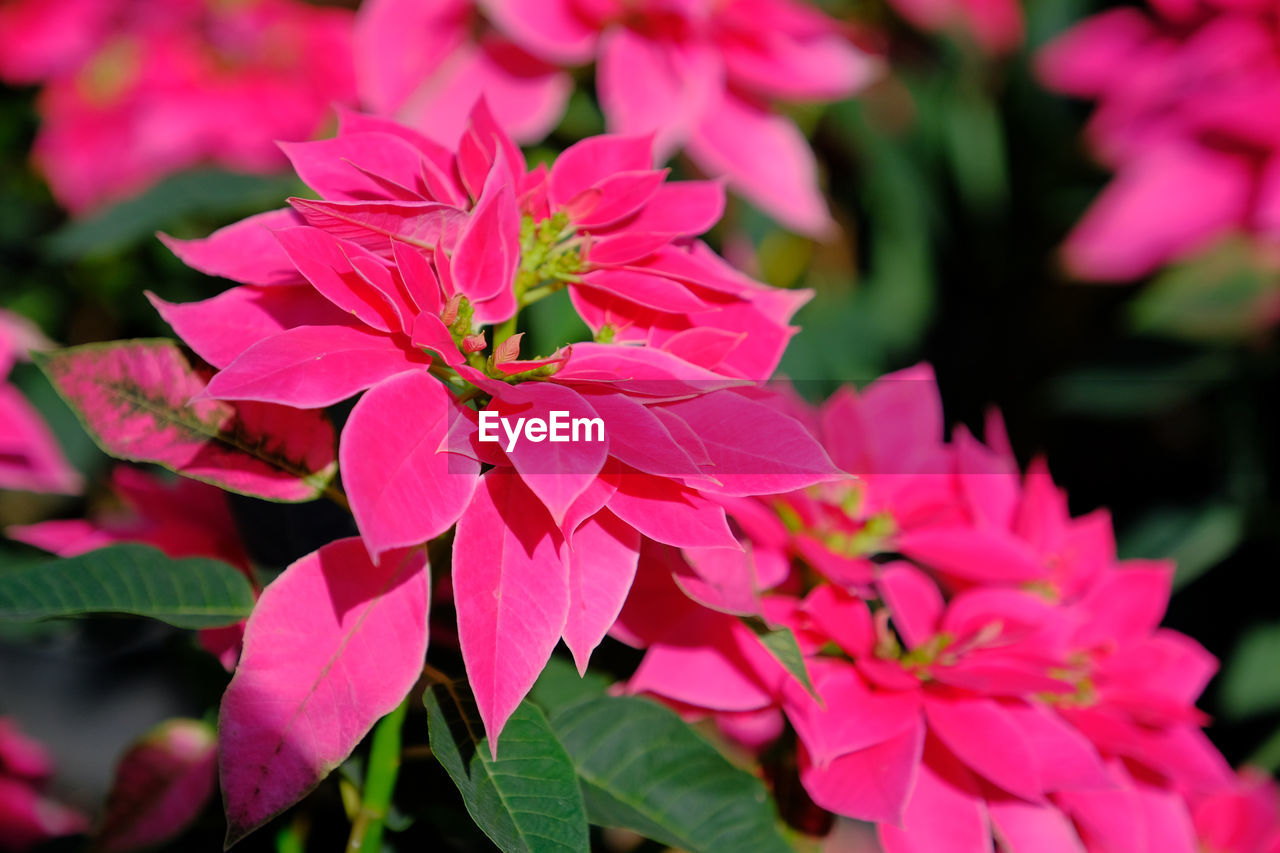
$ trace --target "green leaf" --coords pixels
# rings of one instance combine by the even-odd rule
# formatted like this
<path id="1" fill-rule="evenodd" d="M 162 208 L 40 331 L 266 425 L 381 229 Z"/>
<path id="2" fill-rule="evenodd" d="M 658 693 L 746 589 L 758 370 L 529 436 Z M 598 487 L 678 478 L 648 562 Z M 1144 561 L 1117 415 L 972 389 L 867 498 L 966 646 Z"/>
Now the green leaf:
<path id="1" fill-rule="evenodd" d="M 1174 589 L 1180 589 L 1229 556 L 1242 541 L 1245 531 L 1244 511 L 1240 507 L 1223 503 L 1213 503 L 1193 508 L 1161 508 L 1152 510 L 1126 531 L 1120 542 L 1119 552 L 1122 559 L 1169 559 L 1176 562 Z"/>
<path id="2" fill-rule="evenodd" d="M 0 621 L 24 621 L 98 613 L 129 614 L 153 618 L 181 628 L 205 628 L 232 625 L 248 617 L 254 603 L 254 592 L 248 579 L 234 567 L 210 558 L 172 559 L 153 547 L 132 544 L 112 546 L 71 558 L 60 559 L 0 572 Z"/>
<path id="3" fill-rule="evenodd" d="M 552 656 L 530 692 L 529 698 L 549 715 L 571 704 L 604 695 L 610 684 L 609 679 L 592 669 L 581 676 L 572 663 L 562 658 Z"/>
<path id="4" fill-rule="evenodd" d="M 522 702 L 503 728 L 498 759 L 492 757 L 474 701 L 464 682 L 436 683 L 425 695 L 432 751 L 456 785 L 473 820 L 504 853 L 543 853 L 547 851 L 589 851 L 589 831 L 583 800 L 570 758 L 556 737 L 542 711 L 528 701 Z"/>
<path id="5" fill-rule="evenodd" d="M 671 711 L 643 698 L 599 696 L 564 706 L 551 715 L 551 726 L 576 764 L 591 823 L 629 829 L 660 842 L 695 853 L 786 853 L 791 849 L 778 830 L 774 808 L 762 783 L 748 772 L 736 767 Z"/>
<path id="6" fill-rule="evenodd" d="M 1280 623 L 1254 627 L 1241 640 L 1224 671 L 1220 689 L 1221 704 L 1227 715 L 1236 719 L 1280 710 L 1280 668 L 1276 665 L 1280 657 Z"/>
<path id="7" fill-rule="evenodd" d="M 1237 340 L 1272 326 L 1270 307 L 1280 291 L 1280 276 L 1271 260 L 1262 255 L 1252 239 L 1236 236 L 1228 238 L 1202 254 L 1159 275 L 1132 303 L 1131 317 L 1134 327 L 1141 332 L 1199 341 Z"/>
<path id="8" fill-rule="evenodd" d="M 296 193 L 297 183 L 293 177 L 246 175 L 211 169 L 199 169 L 173 175 L 138 195 L 86 219 L 73 221 L 50 236 L 45 243 L 45 250 L 54 260 L 69 260 L 87 256 L 107 254 L 152 238 L 156 230 L 170 227 L 183 218 L 199 215 L 220 220 L 280 206 L 284 198 Z"/>
<path id="9" fill-rule="evenodd" d="M 765 624 L 762 620 L 753 618 L 741 619 L 755 634 L 764 647 L 816 700 L 821 701 L 816 692 L 805 663 L 803 654 L 793 631 L 788 627 L 773 628 Z"/>

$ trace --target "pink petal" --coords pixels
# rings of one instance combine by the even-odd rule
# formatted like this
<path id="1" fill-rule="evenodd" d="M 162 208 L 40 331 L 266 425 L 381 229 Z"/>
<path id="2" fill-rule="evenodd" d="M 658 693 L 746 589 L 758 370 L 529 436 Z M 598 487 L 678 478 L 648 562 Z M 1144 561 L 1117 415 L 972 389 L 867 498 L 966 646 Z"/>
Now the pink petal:
<path id="1" fill-rule="evenodd" d="M 1002 706 L 1026 740 L 1037 757 L 1045 789 L 1051 791 L 1070 789 L 1104 788 L 1110 785 L 1101 757 L 1088 739 L 1045 706 L 1014 702 Z"/>
<path id="2" fill-rule="evenodd" d="M 835 480 L 841 477 L 824 451 L 800 423 L 765 402 L 751 399 L 730 389 L 702 394 L 691 399 L 665 404 L 663 408 L 684 420 L 699 437 L 714 465 L 708 471 L 721 485 L 702 489 L 731 496 L 770 494 L 790 491 L 820 482 Z"/>
<path id="3" fill-rule="evenodd" d="M 500 168 L 495 168 L 486 187 L 486 195 L 481 199 L 460 236 L 452 257 L 452 276 L 457 291 L 465 294 L 475 307 L 477 321 L 486 324 L 503 322 L 515 313 L 517 308 L 514 295 L 515 274 L 520 262 L 519 234 L 520 230 L 520 217 L 511 183 L 501 183 Z"/>
<path id="4" fill-rule="evenodd" d="M 575 143 L 559 155 L 551 169 L 550 178 L 550 198 L 554 207 L 563 207 L 573 201 L 578 195 L 620 172 L 638 172 L 651 170 L 653 165 L 651 137 L 645 136 L 624 136 L 602 135 L 585 139 Z"/>
<path id="5" fill-rule="evenodd" d="M 994 830 L 1001 843 L 1001 850 L 1007 853 L 1085 853 L 1085 848 L 1069 819 L 1055 808 L 1002 798 L 987 801 L 988 810 Z"/>
<path id="6" fill-rule="evenodd" d="M 229 843 L 234 843 L 307 794 L 350 753 L 378 719 L 396 707 L 419 678 L 426 650 L 429 583 L 425 554 L 420 550 L 387 553 L 379 566 L 371 563 L 362 541 L 353 538 L 336 541 L 294 563 L 264 591 L 247 625 L 244 653 L 223 699 L 219 718 L 220 764 Z"/>
<path id="7" fill-rule="evenodd" d="M 730 530 L 723 509 L 697 494 L 665 479 L 636 473 L 624 473 L 618 477 L 618 489 L 607 505 L 616 515 L 646 536 L 663 543 L 678 547 L 740 547 Z"/>
<path id="8" fill-rule="evenodd" d="M 655 411 L 621 394 L 596 393 L 584 396 L 592 408 L 605 422 L 608 432 L 608 454 L 639 472 L 666 477 L 697 477 L 700 473 L 698 467 Z"/>
<path id="9" fill-rule="evenodd" d="M 579 195 L 566 209 L 573 222 L 583 229 L 602 230 L 611 226 L 642 209 L 664 183 L 667 174 L 666 170 L 657 171 L 645 169 L 632 172 L 619 172 L 600 181 L 591 189 Z"/>
<path id="10" fill-rule="evenodd" d="M 205 392 L 206 396 L 218 399 L 275 402 L 303 409 L 322 408 L 348 398 L 396 374 L 421 369 L 430 363 L 430 358 L 417 350 L 400 345 L 392 337 L 356 327 L 340 326 L 299 326 L 254 344 L 214 377 Z"/>
<path id="11" fill-rule="evenodd" d="M 803 234 L 820 237 L 830 232 L 834 225 L 818 186 L 816 161 L 806 139 L 792 122 L 726 91 L 717 103 L 712 104 L 686 146 L 687 150 L 702 169 L 712 176 L 726 176 L 731 186 L 785 226 Z"/>
<path id="12" fill-rule="evenodd" d="M 298 269 L 317 290 L 339 308 L 352 314 L 363 324 L 382 332 L 404 332 L 406 320 L 392 295 L 376 287 L 356 270 L 348 253 L 354 257 L 365 251 L 355 244 L 344 241 L 314 227 L 299 227 L 276 232 L 276 237 L 291 257 Z"/>
<path id="13" fill-rule="evenodd" d="M 700 311 L 709 307 L 707 303 L 693 294 L 688 289 L 676 282 L 663 277 L 621 269 L 599 269 L 586 274 L 576 286 L 598 288 L 628 301 L 668 313 L 684 313 Z"/>
<path id="14" fill-rule="evenodd" d="M 515 139 L 525 142 L 539 141 L 553 129 L 563 115 L 573 87 L 572 77 L 555 66 L 531 56 L 518 46 L 492 33 L 486 33 L 479 42 L 461 44 L 446 54 L 446 60 L 428 77 L 414 79 L 419 87 L 412 92 L 397 112 L 398 117 L 444 145 L 454 146 L 464 133 L 467 116 L 474 104 L 481 98 L 488 104 L 500 126 Z"/>
<path id="15" fill-rule="evenodd" d="M 898 824 L 902 822 L 904 810 L 917 784 L 925 731 L 918 717 L 909 718 L 909 728 L 893 738 L 863 749 L 845 754 L 824 765 L 815 764 L 801 743 L 797 757 L 801 782 L 814 802 L 832 812 L 859 820 Z"/>
<path id="16" fill-rule="evenodd" d="M 358 132 L 342 134 L 330 139 L 297 143 L 280 143 L 280 147 L 289 158 L 299 178 L 326 200 L 374 200 L 387 198 L 386 181 L 398 186 L 422 200 L 427 190 L 422 181 L 422 153 L 406 140 L 385 132 Z"/>
<path id="17" fill-rule="evenodd" d="M 83 481 L 80 474 L 70 465 L 52 433 L 39 414 L 16 388 L 0 381 L 0 489 L 75 494 L 83 490 Z"/>
<path id="18" fill-rule="evenodd" d="M 849 753 L 860 751 L 892 739 L 909 730 L 921 728 L 920 691 L 888 691 L 871 689 L 852 665 L 817 658 L 809 661 L 809 671 L 820 702 L 795 681 L 789 682 L 784 688 L 784 707 L 813 764 L 825 766 Z"/>
<path id="19" fill-rule="evenodd" d="M 1007 791 L 1031 801 L 1040 801 L 1043 797 L 1043 784 L 1039 775 L 1037 756 L 1010 716 L 998 703 L 984 699 L 953 699 L 930 694 L 925 701 L 925 714 L 931 732 L 971 769 Z"/>
<path id="20" fill-rule="evenodd" d="M 481 0 L 480 4 L 489 19 L 508 36 L 535 54 L 559 64 L 575 65 L 584 63 L 590 59 L 595 45 L 596 32 L 576 14 L 574 3 L 569 0 L 549 0 L 534 7 L 521 0 Z"/>
<path id="21" fill-rule="evenodd" d="M 461 649 L 471 687 L 495 757 L 502 727 L 540 674 L 566 625 L 570 601 L 568 570 L 560 555 L 561 541 L 553 522 L 517 476 L 503 469 L 494 469 L 484 475 L 472 501 L 459 520 L 454 544 L 453 585 Z"/>
<path id="22" fill-rule="evenodd" d="M 526 434 L 509 449 L 504 446 L 511 463 L 529 488 L 545 506 L 557 523 L 562 522 L 568 509 L 603 469 L 609 450 L 608 423 L 603 428 L 603 441 L 593 440 L 599 436 L 588 429 L 591 440 L 554 442 L 549 439 L 536 442 Z M 583 397 L 571 389 L 551 383 L 528 383 L 520 387 L 530 405 L 513 410 L 496 401 L 490 406 L 510 421 L 519 418 L 540 418 L 550 424 L 552 412 L 567 412 L 567 419 L 598 419 L 597 413 Z"/>
<path id="23" fill-rule="evenodd" d="M 290 203 L 306 223 L 335 237 L 349 241 L 381 256 L 391 256 L 391 241 L 398 240 L 422 249 L 433 249 L 440 245 L 451 245 L 468 220 L 463 211 L 448 204 L 432 201 L 334 201 L 291 198 Z"/>
<path id="24" fill-rule="evenodd" d="M 373 558 L 392 548 L 423 543 L 447 531 L 461 515 L 475 491 L 479 465 L 473 460 L 456 454 L 439 452 L 453 417 L 453 401 L 439 381 L 423 372 L 402 373 L 375 386 L 356 404 L 344 428 L 339 453 L 342 475 L 355 518 Z"/>
<path id="25" fill-rule="evenodd" d="M 723 217 L 725 205 L 724 183 L 720 181 L 679 181 L 664 183 L 636 214 L 618 226 L 620 231 L 636 233 L 654 233 L 685 236 L 697 236 L 709 230 Z M 589 256 L 594 262 L 597 258 L 594 250 Z"/>
<path id="26" fill-rule="evenodd" d="M 601 641 L 620 613 L 636 571 L 640 541 L 639 534 L 607 510 L 603 510 L 575 529 L 569 552 L 569 609 L 563 637 L 573 655 L 580 673 L 585 673 L 591 652 Z"/>
<path id="27" fill-rule="evenodd" d="M 631 135 L 655 134 L 654 145 L 657 161 L 665 161 L 682 144 L 723 83 L 723 71 L 713 53 L 700 45 L 692 45 L 671 39 L 651 38 L 625 26 L 615 26 L 607 30 L 601 39 L 597 73 L 597 88 L 600 102 L 611 132 Z"/>
<path id="28" fill-rule="evenodd" d="M 894 625 L 911 648 L 921 645 L 932 639 L 939 629 L 939 624 L 945 607 L 940 590 L 927 574 L 906 563 L 894 563 L 884 569 L 880 575 L 878 586 L 885 603 L 891 612 Z"/>
<path id="29" fill-rule="evenodd" d="M 158 238 L 184 263 L 205 274 L 227 278 L 247 284 L 269 285 L 302 283 L 302 278 L 288 256 L 273 236 L 274 231 L 299 225 L 302 221 L 293 210 L 288 208 L 252 216 L 216 231 L 207 238 L 194 240 L 181 240 L 159 233 Z"/>
<path id="30" fill-rule="evenodd" d="M 991 853 L 993 846 L 985 808 L 974 780 L 965 768 L 938 743 L 930 739 L 926 744 L 918 776 L 899 827 L 881 821 L 878 828 L 880 839 L 886 853 L 935 853 L 944 849 L 950 853 Z"/>
<path id="31" fill-rule="evenodd" d="M 217 774 L 217 737 L 211 726 L 195 720 L 175 719 L 163 723 L 132 746 L 119 761 L 103 821 L 96 834 L 96 846 L 106 853 L 122 853 L 156 845 L 174 838 L 198 818 L 214 791 Z"/>
<path id="32" fill-rule="evenodd" d="M 161 316 L 185 343 L 213 367 L 225 367 L 253 344 L 295 326 L 315 326 L 350 325 L 351 316 L 320 295 L 308 283 L 297 286 L 261 287 L 234 287 L 210 299 L 189 303 L 168 303 L 148 291 L 146 295 Z"/>
<path id="33" fill-rule="evenodd" d="M 1163 265 L 1197 252 L 1244 221 L 1253 181 L 1247 162 L 1197 145 L 1171 144 L 1151 149 L 1145 156 L 1125 165 L 1072 232 L 1063 249 L 1069 267 L 1082 278 L 1103 281 L 1122 281 L 1143 276 Z M 1177 202 L 1192 187 L 1198 200 L 1194 206 Z"/>

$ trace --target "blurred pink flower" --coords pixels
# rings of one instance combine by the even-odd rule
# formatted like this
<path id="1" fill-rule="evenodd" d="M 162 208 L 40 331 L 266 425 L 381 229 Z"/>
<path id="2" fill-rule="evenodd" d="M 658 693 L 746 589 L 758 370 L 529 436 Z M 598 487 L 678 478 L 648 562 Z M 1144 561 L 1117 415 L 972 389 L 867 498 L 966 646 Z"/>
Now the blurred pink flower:
<path id="1" fill-rule="evenodd" d="M 1280 849 L 1280 787 L 1267 773 L 1247 767 L 1239 772 L 1235 785 L 1231 789 L 1206 796 L 1191 796 L 1192 815 L 1201 849 L 1215 853 L 1278 853 Z"/>
<path id="2" fill-rule="evenodd" d="M 487 97 L 499 122 L 521 141 L 543 136 L 560 117 L 569 88 L 568 76 L 551 70 L 596 62 L 597 91 L 611 132 L 653 135 L 656 160 L 662 163 L 682 147 L 708 176 L 728 178 L 729 185 L 792 229 L 817 236 L 833 226 L 818 186 L 817 165 L 802 132 L 772 106 L 775 102 L 828 101 L 849 97 L 875 75 L 878 64 L 854 45 L 840 25 L 806 3 L 784 0 L 602 2 L 497 0 L 439 3 L 380 0 L 361 11 L 361 70 L 366 100 L 377 109 L 394 109 L 426 134 L 450 144 L 458 135 L 460 111 L 480 92 Z M 488 19 L 476 41 L 468 35 L 477 5 Z"/>
<path id="3" fill-rule="evenodd" d="M 88 821 L 83 815 L 45 796 L 41 791 L 53 771 L 52 764 L 42 745 L 23 734 L 11 719 L 0 717 L 0 850 L 21 853 L 51 839 L 86 832 L 89 826 Z"/>
<path id="4" fill-rule="evenodd" d="M 1234 231 L 1250 234 L 1271 247 L 1280 244 L 1280 52 L 1275 40 L 1276 10 L 1272 3 L 1221 0 L 1153 1 L 1150 10 L 1122 7 L 1087 19 L 1046 47 L 1039 56 L 1040 75 L 1050 88 L 1099 102 L 1087 129 L 1087 137 L 1097 157 L 1117 174 L 1069 236 L 1063 250 L 1069 267 L 1081 278 L 1125 282 L 1196 254 Z"/>
<path id="5" fill-rule="evenodd" d="M 1018 0 L 890 0 L 900 14 L 915 26 L 928 31 L 951 31 L 966 35 L 985 51 L 991 54 L 1005 54 L 1017 49 L 1022 43 L 1024 36 L 1023 14 Z"/>
<path id="6" fill-rule="evenodd" d="M 54 437 L 39 414 L 16 388 L 5 381 L 14 363 L 26 359 L 30 350 L 46 348 L 51 345 L 29 320 L 0 309 L 0 489 L 71 494 L 79 492 L 83 486 L 82 478 L 66 460 Z"/>
<path id="7" fill-rule="evenodd" d="M 37 103 L 43 120 L 32 155 L 60 202 L 77 214 L 136 193 L 170 173 L 205 162 L 244 172 L 267 172 L 286 166 L 274 140 L 310 138 L 321 126 L 332 102 L 354 103 L 355 91 L 351 55 L 351 13 L 338 9 L 322 9 L 292 0 L 246 0 L 234 3 L 188 0 L 158 5 L 130 0 L 18 0 L 0 6 L 0 78 L 15 84 L 44 84 Z"/>

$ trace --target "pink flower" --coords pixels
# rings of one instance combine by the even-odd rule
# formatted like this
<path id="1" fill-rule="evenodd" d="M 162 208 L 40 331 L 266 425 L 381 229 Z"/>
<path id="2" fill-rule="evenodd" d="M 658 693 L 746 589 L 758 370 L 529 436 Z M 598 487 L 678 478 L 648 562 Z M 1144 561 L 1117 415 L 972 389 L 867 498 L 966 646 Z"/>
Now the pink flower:
<path id="1" fill-rule="evenodd" d="M 1068 238 L 1063 252 L 1074 273 L 1089 280 L 1114 281 L 1134 279 L 1194 255 L 1229 234 L 1244 231 L 1272 248 L 1280 237 L 1280 109 L 1280 53 L 1274 41 L 1275 14 L 1270 5 L 1208 1 L 1187 3 L 1152 2 L 1152 12 L 1129 8 L 1111 10 L 1083 22 L 1044 49 L 1040 57 L 1041 76 L 1052 89 L 1099 102 L 1086 133 L 1099 159 L 1116 171 L 1116 176 Z M 1193 206 L 1181 203 L 1189 194 L 1198 200 Z"/>
<path id="2" fill-rule="evenodd" d="M 120 465 L 112 473 L 112 489 L 125 506 L 103 512 L 89 519 L 56 520 L 7 528 L 5 534 L 11 538 L 67 558 L 118 543 L 141 543 L 151 545 L 173 558 L 204 556 L 228 562 L 253 580 L 250 561 L 242 545 L 223 491 L 195 480 L 181 479 L 168 484 L 140 469 Z M 243 625 L 205 630 L 200 631 L 201 644 L 229 669 L 234 667 L 243 634 Z"/>
<path id="3" fill-rule="evenodd" d="M 1246 767 L 1239 773 L 1234 788 L 1207 796 L 1193 797 L 1192 814 L 1201 849 L 1223 853 L 1275 853 L 1280 850 L 1280 790 L 1274 780 L 1260 771 Z"/>
<path id="4" fill-rule="evenodd" d="M 357 19 L 355 37 L 356 72 L 361 103 L 368 111 L 397 118 L 447 147 L 454 148 L 462 134 L 472 105 L 483 95 L 501 126 L 518 142 L 534 142 L 545 136 L 561 118 L 574 84 L 569 74 L 556 66 L 537 59 L 489 27 L 475 9 L 472 0 L 373 0 L 362 4 Z"/>
<path id="5" fill-rule="evenodd" d="M 477 43 L 464 38 L 470 3 L 426 4 L 387 0 L 369 6 L 360 14 L 367 45 L 361 71 L 374 107 L 397 110 L 423 131 L 448 143 L 456 136 L 458 106 L 483 91 L 500 123 L 520 139 L 535 138 L 546 132 L 560 114 L 567 88 L 565 76 L 547 70 L 597 62 L 597 89 L 611 132 L 654 135 L 656 159 L 663 162 L 682 147 L 706 174 L 726 177 L 731 186 L 790 228 L 815 236 L 833 227 L 818 186 L 816 161 L 796 125 L 772 109 L 773 102 L 828 101 L 850 96 L 873 76 L 877 64 L 850 43 L 838 24 L 805 4 L 788 0 L 751 0 L 635 3 L 562 0 L 537 4 L 504 0 L 476 0 L 492 27 L 510 43 L 486 27 Z M 389 38 L 391 28 L 432 15 L 447 23 L 403 27 Z M 465 81 L 459 76 L 467 69 L 476 69 Z"/>
<path id="6" fill-rule="evenodd" d="M 90 824 L 84 816 L 64 805 L 46 797 L 41 792 L 53 769 L 50 759 L 42 746 L 22 733 L 11 719 L 0 718 L 0 850 L 20 853 L 51 839 L 85 832 Z"/>
<path id="7" fill-rule="evenodd" d="M 1024 35 L 1023 13 L 1017 0 L 892 0 L 892 4 L 900 14 L 914 25 L 926 31 L 953 31 L 965 34 L 986 52 L 997 55 L 1011 52 L 1021 45 Z"/>
<path id="8" fill-rule="evenodd" d="M 220 369 L 205 391 L 210 397 L 319 408 L 364 392 L 345 425 L 339 451 L 343 482 L 368 553 L 376 563 L 394 549 L 415 547 L 456 527 L 452 576 L 462 652 L 487 730 L 494 740 L 562 637 L 582 665 L 610 627 L 629 588 L 642 536 L 677 546 L 736 547 L 723 511 L 711 498 L 787 491 L 840 476 L 797 421 L 776 410 L 751 381 L 771 374 L 792 331 L 785 323 L 808 294 L 779 293 L 736 274 L 695 238 L 720 216 L 724 191 L 717 182 L 664 183 L 665 171 L 652 169 L 649 139 L 594 137 L 569 148 L 551 167 L 528 171 L 521 155 L 481 104 L 453 152 L 391 121 L 347 113 L 336 139 L 284 146 L 300 174 L 322 197 L 231 226 L 203 241 L 167 241 L 188 264 L 247 283 L 199 305 L 155 304 L 187 344 Z M 522 358 L 515 319 L 520 308 L 565 289 L 597 338 L 533 358 Z M 549 420 L 555 412 L 605 424 L 599 439 L 564 443 L 480 439 L 481 417 Z"/>
<path id="9" fill-rule="evenodd" d="M 167 174 L 205 162 L 236 171 L 269 172 L 285 165 L 274 140 L 308 138 L 320 127 L 331 103 L 355 101 L 350 39 L 351 13 L 285 0 L 263 0 L 230 4 L 191 0 L 166 4 L 163 9 L 133 0 L 19 0 L 0 8 L 0 76 L 13 83 L 45 83 L 37 104 L 44 120 L 35 144 L 34 158 L 60 202 L 77 214 L 138 192 Z"/>
<path id="10" fill-rule="evenodd" d="M 79 492 L 83 486 L 81 477 L 66 460 L 54 437 L 38 413 L 15 387 L 5 381 L 14 363 L 20 359 L 26 359 L 30 350 L 46 348 L 49 344 L 35 326 L 20 316 L 0 309 L 0 488 L 39 492 L 50 492 L 72 494 Z"/>
<path id="11" fill-rule="evenodd" d="M 647 651 L 628 687 L 664 698 L 687 714 L 712 714 L 727 733 L 761 749 L 779 735 L 779 713 L 797 734 L 799 779 L 815 803 L 838 814 L 879 823 L 881 842 L 889 853 L 990 850 L 997 839 L 1004 850 L 1194 850 L 1195 835 L 1183 796 L 1210 797 L 1232 785 L 1229 768 L 1201 731 L 1205 718 L 1193 705 L 1216 668 L 1214 658 L 1190 638 L 1158 627 L 1168 601 L 1173 568 L 1163 564 L 1116 561 L 1110 523 L 1102 513 L 1072 520 L 1041 462 L 1022 479 L 996 416 L 990 420 L 990 447 L 959 430 L 951 443 L 942 442 L 942 412 L 930 371 L 921 367 L 882 380 L 859 392 L 845 388 L 812 417 L 835 461 L 859 477 L 770 498 L 722 500 L 740 531 L 742 550 L 648 547 L 614 635 Z M 796 636 L 816 697 L 772 655 L 736 613 L 755 617 Z"/>

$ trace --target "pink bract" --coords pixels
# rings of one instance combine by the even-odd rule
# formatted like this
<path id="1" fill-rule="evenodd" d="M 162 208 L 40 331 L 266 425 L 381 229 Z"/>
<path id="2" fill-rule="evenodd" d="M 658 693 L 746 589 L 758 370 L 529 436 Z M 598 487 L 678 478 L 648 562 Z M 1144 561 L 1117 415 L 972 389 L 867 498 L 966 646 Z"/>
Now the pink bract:
<path id="1" fill-rule="evenodd" d="M 18 360 L 27 360 L 31 351 L 45 349 L 51 346 L 35 326 L 25 319 L 8 311 L 0 310 L 0 489 L 75 494 L 83 488 L 82 478 L 65 458 L 56 440 L 40 415 L 15 386 L 6 382 L 9 372 Z"/>
<path id="2" fill-rule="evenodd" d="M 462 652 L 491 745 L 562 637 L 583 667 L 623 604 L 643 536 L 674 545 L 738 548 L 716 499 L 790 491 L 841 476 L 817 442 L 758 385 L 772 373 L 792 332 L 788 320 L 810 294 L 772 290 L 733 270 L 697 239 L 722 214 L 724 186 L 717 182 L 666 183 L 666 171 L 653 169 L 652 139 L 644 136 L 603 136 L 577 142 L 550 165 L 531 170 L 483 101 L 476 106 L 454 150 L 390 120 L 345 112 L 335 139 L 283 146 L 301 176 L 320 197 L 225 228 L 204 241 L 166 241 L 179 256 L 205 271 L 245 283 L 204 303 L 183 306 L 152 300 L 182 338 L 220 370 L 200 396 L 315 409 L 361 394 L 339 439 L 342 477 L 368 556 L 379 566 L 392 549 L 416 546 L 456 528 L 452 577 Z M 523 354 L 514 318 L 522 308 L 563 289 L 596 338 L 538 355 Z M 607 425 L 592 441 L 480 441 L 479 418 L 548 419 L 556 412 Z"/>
<path id="3" fill-rule="evenodd" d="M 457 0 L 434 4 L 381 0 L 360 11 L 361 73 L 366 102 L 380 111 L 391 111 L 439 141 L 452 145 L 461 130 L 459 119 L 477 95 L 485 95 L 499 123 L 519 140 L 536 140 L 560 118 L 570 86 L 562 69 L 595 61 L 597 90 L 611 132 L 653 136 L 659 163 L 683 148 L 707 175 L 725 177 L 733 188 L 790 228 L 813 236 L 825 233 L 833 226 L 819 189 L 816 160 L 796 125 L 773 109 L 774 102 L 829 101 L 851 96 L 877 73 L 877 63 L 856 47 L 838 23 L 805 4 L 788 0 L 744 0 L 680 3 L 586 3 L 570 0 L 531 4 L 517 0 Z M 470 34 L 478 22 L 480 37 Z"/>
<path id="4" fill-rule="evenodd" d="M 1116 8 L 1084 21 L 1048 45 L 1039 56 L 1041 78 L 1056 91 L 1099 102 L 1086 133 L 1096 156 L 1117 174 L 1067 239 L 1063 252 L 1071 270 L 1084 279 L 1125 282 L 1189 257 L 1231 234 L 1243 231 L 1270 248 L 1280 241 L 1280 93 L 1280 52 L 1275 43 L 1276 11 L 1269 5 L 1209 1 L 1195 4 L 1151 3 L 1151 8 Z M 1194 193 L 1197 205 L 1178 204 L 1185 193 Z"/>
<path id="5" fill-rule="evenodd" d="M 35 144 L 34 160 L 49 182 L 58 201 L 77 214 L 134 194 L 170 173 L 206 162 L 240 172 L 270 172 L 286 166 L 274 140 L 310 138 L 321 126 L 332 102 L 354 103 L 350 12 L 286 0 L 258 0 L 229 4 L 192 0 L 156 5 L 135 0 L 19 0 L 0 8 L 0 77 L 13 84 L 43 83 L 37 106 L 44 120 Z"/>

